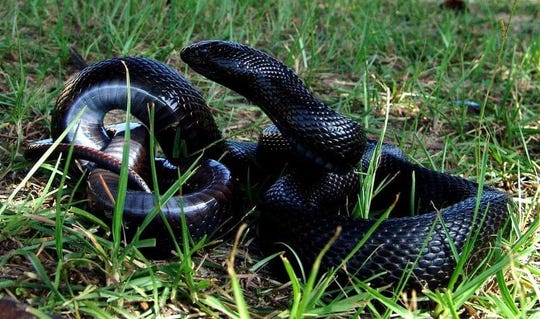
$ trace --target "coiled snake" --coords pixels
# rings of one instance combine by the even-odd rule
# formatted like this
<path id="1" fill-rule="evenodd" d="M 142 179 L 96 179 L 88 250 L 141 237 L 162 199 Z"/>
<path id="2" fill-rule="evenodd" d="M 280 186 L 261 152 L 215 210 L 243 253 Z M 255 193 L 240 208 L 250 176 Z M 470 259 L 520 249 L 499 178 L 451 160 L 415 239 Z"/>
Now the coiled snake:
<path id="1" fill-rule="evenodd" d="M 230 215 L 233 195 L 235 171 L 250 165 L 264 168 L 269 162 L 288 162 L 286 172 L 266 191 L 260 204 L 259 239 L 265 254 L 286 249 L 284 244 L 295 252 L 305 266 L 309 266 L 340 227 L 339 235 L 323 258 L 321 272 L 337 266 L 354 250 L 346 263 L 347 272 L 376 286 L 392 285 L 409 273 L 408 287 L 438 288 L 446 285 L 456 264 L 456 259 L 468 240 L 473 240 L 477 250 L 487 247 L 506 220 L 508 198 L 504 193 L 455 176 L 426 169 L 408 161 L 398 147 L 383 143 L 379 158 L 375 141 L 366 141 L 362 126 L 334 111 L 313 96 L 296 74 L 282 63 L 261 51 L 236 43 L 221 41 L 203 41 L 184 48 L 180 56 L 191 68 L 204 76 L 237 92 L 261 108 L 275 124 L 272 133 L 281 132 L 276 139 L 264 139 L 258 144 L 242 144 L 223 140 L 206 104 L 198 91 L 173 69 L 153 60 L 129 57 L 104 60 L 86 68 L 68 82 L 57 101 L 52 120 L 52 137 L 56 140 L 72 121 L 77 120 L 58 150 L 64 152 L 71 143 L 81 165 L 92 170 L 87 178 L 92 210 L 107 215 L 112 211 L 117 188 L 123 138 L 122 133 L 112 138 L 103 125 L 103 118 L 110 109 L 125 109 L 129 96 L 132 114 L 144 125 L 131 131 L 130 176 L 131 185 L 125 202 L 124 222 L 127 229 L 136 229 L 157 201 L 144 181 L 149 179 L 147 154 L 148 136 L 144 127 L 152 127 L 167 160 L 156 160 L 158 174 L 175 176 L 175 164 L 184 167 L 193 163 L 195 157 L 202 158 L 182 195 L 174 197 L 160 208 L 173 230 L 180 234 L 180 214 L 184 214 L 191 234 L 195 239 L 211 233 Z M 370 209 L 374 211 L 386 210 L 393 205 L 392 218 L 381 220 L 352 218 L 346 213 L 359 195 L 361 178 L 374 160 L 376 164 L 374 184 L 378 192 L 371 201 Z M 161 218 L 156 218 L 146 230 L 147 236 L 157 237 L 158 245 L 168 245 L 166 236 L 160 236 L 164 226 Z M 33 159 L 50 144 L 30 144 L 26 155 Z"/>

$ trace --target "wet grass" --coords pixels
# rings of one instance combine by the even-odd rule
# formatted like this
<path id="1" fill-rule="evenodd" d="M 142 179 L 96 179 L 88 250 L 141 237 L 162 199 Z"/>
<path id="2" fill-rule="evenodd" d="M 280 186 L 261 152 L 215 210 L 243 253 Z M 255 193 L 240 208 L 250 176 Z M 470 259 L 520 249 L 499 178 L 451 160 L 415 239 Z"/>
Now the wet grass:
<path id="1" fill-rule="evenodd" d="M 540 28 L 536 22 L 540 13 L 538 0 L 503 3 L 496 1 L 474 2 L 466 13 L 442 9 L 436 1 L 353 1 L 341 0 L 330 3 L 307 1 L 252 2 L 156 1 L 95 2 L 3 1 L 0 12 L 0 178 L 0 296 L 26 301 L 44 313 L 63 313 L 66 317 L 143 318 L 200 316 L 231 317 L 347 317 L 365 315 L 376 317 L 531 317 L 539 306 L 539 238 L 538 231 L 540 148 Z M 309 269 L 305 269 L 307 281 L 278 282 L 268 270 L 254 243 L 255 229 L 250 223 L 237 238 L 212 246 L 206 241 L 183 246 L 178 257 L 165 262 L 146 259 L 134 245 L 121 246 L 118 232 L 84 210 L 81 182 L 53 161 L 36 171 L 21 155 L 22 142 L 49 136 L 50 114 L 64 81 L 75 72 L 70 66 L 69 46 L 75 46 L 88 62 L 119 55 L 136 55 L 158 59 L 175 67 L 201 90 L 225 134 L 236 139 L 252 139 L 268 121 L 259 109 L 232 92 L 195 74 L 180 60 L 179 53 L 183 46 L 201 39 L 226 39 L 245 43 L 273 54 L 299 73 L 311 90 L 329 105 L 363 124 L 371 138 L 381 137 L 403 148 L 412 160 L 430 168 L 446 171 L 502 189 L 512 196 L 514 205 L 508 233 L 498 239 L 492 252 L 471 272 L 463 275 L 451 290 L 426 292 L 425 296 L 388 296 L 360 282 L 346 293 L 326 294 L 330 281 L 309 279 Z M 252 215 L 252 206 L 243 213 Z"/>

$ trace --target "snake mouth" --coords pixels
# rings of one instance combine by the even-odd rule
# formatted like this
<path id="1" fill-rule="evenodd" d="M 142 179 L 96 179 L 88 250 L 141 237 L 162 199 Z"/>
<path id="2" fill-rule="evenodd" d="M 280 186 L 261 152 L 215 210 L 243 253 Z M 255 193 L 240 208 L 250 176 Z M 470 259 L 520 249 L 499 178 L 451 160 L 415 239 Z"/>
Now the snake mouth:
<path id="1" fill-rule="evenodd" d="M 229 57 L 233 53 L 237 52 L 242 51 L 243 47 L 235 43 L 218 40 L 206 40 L 204 41 L 197 42 L 185 47 L 181 51 L 180 56 L 184 62 L 191 66 L 191 63 L 195 63 L 200 62 L 211 60 L 217 57 Z M 230 49 L 234 48 L 234 50 Z"/>

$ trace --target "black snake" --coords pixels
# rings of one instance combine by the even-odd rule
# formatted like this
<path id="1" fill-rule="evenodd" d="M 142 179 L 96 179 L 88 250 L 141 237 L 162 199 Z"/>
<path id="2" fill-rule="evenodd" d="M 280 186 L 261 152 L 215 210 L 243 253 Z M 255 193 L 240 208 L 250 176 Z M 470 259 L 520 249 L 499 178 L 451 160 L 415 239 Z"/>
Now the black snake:
<path id="1" fill-rule="evenodd" d="M 211 233 L 229 216 L 235 189 L 234 176 L 249 163 L 260 168 L 272 162 L 288 162 L 286 172 L 265 193 L 259 207 L 259 239 L 265 253 L 292 249 L 308 267 L 340 227 L 341 231 L 322 261 L 321 272 L 340 265 L 352 250 L 357 250 L 346 262 L 347 272 L 376 286 L 392 285 L 409 273 L 408 286 L 438 288 L 446 285 L 466 242 L 472 239 L 477 250 L 487 247 L 507 219 L 508 195 L 489 187 L 479 188 L 478 184 L 455 176 L 426 169 L 408 161 L 398 147 L 383 143 L 377 158 L 376 141 L 366 140 L 361 125 L 331 109 L 311 94 L 296 74 L 282 63 L 261 51 L 236 43 L 221 41 L 203 41 L 184 48 L 180 56 L 194 71 L 239 93 L 261 108 L 276 126 L 267 134 L 278 137 L 264 139 L 257 144 L 229 142 L 223 139 L 204 100 L 195 88 L 173 69 L 150 59 L 130 57 L 108 59 L 87 67 L 68 82 L 57 101 L 52 120 L 52 137 L 56 140 L 74 119 L 79 118 L 59 148 L 58 152 L 66 152 L 71 144 L 75 144 L 74 153 L 82 166 L 89 168 L 88 189 L 92 210 L 109 215 L 113 208 L 121 162 L 122 133 L 112 137 L 103 124 L 103 117 L 110 109 L 124 109 L 129 96 L 132 114 L 144 125 L 131 131 L 130 184 L 125 204 L 124 222 L 127 229 L 135 230 L 157 202 L 145 181 L 149 179 L 146 128 L 151 126 L 167 160 L 156 160 L 157 172 L 163 176 L 174 176 L 178 164 L 184 172 L 194 162 L 196 169 L 183 190 L 184 195 L 173 197 L 160 209 L 176 233 L 180 230 L 180 215 L 184 212 L 191 236 L 195 238 Z M 362 177 L 373 161 L 377 161 L 373 189 L 380 189 L 371 201 L 370 210 L 383 211 L 394 205 L 391 218 L 381 220 L 352 218 L 347 213 L 354 205 L 360 191 Z M 148 236 L 157 237 L 158 245 L 169 247 L 167 235 L 159 236 L 163 229 L 163 220 L 156 218 L 145 231 Z M 30 144 L 26 155 L 33 159 L 51 144 Z M 117 158 L 111 161 L 104 160 L 107 156 Z M 152 108 L 154 117 L 148 115 Z"/>

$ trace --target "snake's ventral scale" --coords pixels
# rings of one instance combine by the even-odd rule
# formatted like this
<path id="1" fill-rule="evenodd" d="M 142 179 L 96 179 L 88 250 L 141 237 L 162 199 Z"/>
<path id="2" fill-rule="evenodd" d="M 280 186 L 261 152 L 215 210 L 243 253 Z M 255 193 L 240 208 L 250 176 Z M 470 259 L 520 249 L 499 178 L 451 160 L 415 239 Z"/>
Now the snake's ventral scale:
<path id="1" fill-rule="evenodd" d="M 224 140 L 201 94 L 178 72 L 158 61 L 135 57 L 112 58 L 90 65 L 69 81 L 58 99 L 52 117 L 52 136 L 55 140 L 82 113 L 57 152 L 65 152 L 72 143 L 75 155 L 83 167 L 90 171 L 87 181 L 90 210 L 110 220 L 117 191 L 122 147 L 114 146 L 123 141 L 120 130 L 114 137 L 103 123 L 104 115 L 112 109 L 126 109 L 127 97 L 131 97 L 131 113 L 143 125 L 131 128 L 134 154 L 130 154 L 129 186 L 123 216 L 128 235 L 134 231 L 157 204 L 150 185 L 149 161 L 155 161 L 158 176 L 175 176 L 177 167 L 184 171 L 191 166 L 196 170 L 183 187 L 183 194 L 172 198 L 160 209 L 177 236 L 182 236 L 180 217 L 185 216 L 191 236 L 195 239 L 214 233 L 232 214 L 233 199 L 238 197 L 236 183 L 248 167 L 276 172 L 268 163 L 282 163 L 286 169 L 265 192 L 259 205 L 259 240 L 264 253 L 294 250 L 304 267 L 309 267 L 339 227 L 342 231 L 322 260 L 321 274 L 340 265 L 351 251 L 356 251 L 346 262 L 346 270 L 339 270 L 337 278 L 343 282 L 350 275 L 376 286 L 392 286 L 407 275 L 409 288 L 437 288 L 446 286 L 456 265 L 453 246 L 460 255 L 467 241 L 474 237 L 476 251 L 485 251 L 507 219 L 508 195 L 490 187 L 480 187 L 475 183 L 459 177 L 427 169 L 409 162 L 399 147 L 383 143 L 374 178 L 376 186 L 385 185 L 371 200 L 370 210 L 383 211 L 395 203 L 390 218 L 384 220 L 374 229 L 377 219 L 356 219 L 345 214 L 360 191 L 360 174 L 367 172 L 377 142 L 366 139 L 360 124 L 336 112 L 312 95 L 297 75 L 280 61 L 258 50 L 238 43 L 213 40 L 195 43 L 181 50 L 181 58 L 196 72 L 241 94 L 264 111 L 276 126 L 264 130 L 258 143 L 243 143 Z M 143 234 L 147 237 L 156 237 L 159 250 L 169 251 L 172 247 L 162 219 L 157 216 Z M 147 154 L 149 127 L 155 127 L 155 136 L 167 159 L 150 159 Z M 26 156 L 33 159 L 50 147 L 50 143 L 28 144 Z M 149 115 L 149 105 L 153 107 L 154 119 Z M 130 83 L 126 82 L 126 69 L 129 73 Z M 183 152 L 176 151 L 181 144 Z"/>

